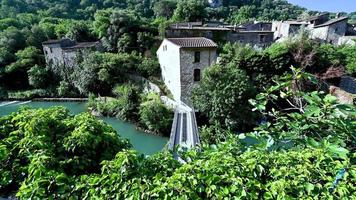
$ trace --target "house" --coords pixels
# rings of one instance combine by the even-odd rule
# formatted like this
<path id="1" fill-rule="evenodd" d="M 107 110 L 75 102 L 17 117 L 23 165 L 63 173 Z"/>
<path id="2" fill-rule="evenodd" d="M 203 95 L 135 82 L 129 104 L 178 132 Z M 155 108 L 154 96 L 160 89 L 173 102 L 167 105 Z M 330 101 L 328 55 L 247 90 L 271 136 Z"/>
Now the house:
<path id="1" fill-rule="evenodd" d="M 214 41 L 225 42 L 248 44 L 258 47 L 265 47 L 269 45 L 273 42 L 273 36 L 274 32 L 271 31 L 272 24 L 267 22 L 255 22 L 247 24 L 241 25 L 229 25 L 221 23 L 214 23 L 208 22 L 204 24 L 201 22 L 188 22 L 184 23 L 180 23 L 174 24 L 170 26 L 166 29 L 166 38 L 175 38 L 198 37 L 204 37 L 210 39 Z"/>
<path id="2" fill-rule="evenodd" d="M 69 39 L 60 39 L 58 40 L 52 40 L 46 41 L 42 43 L 43 49 L 44 54 L 47 65 L 52 66 L 56 66 L 63 65 L 67 67 L 72 67 L 74 66 L 77 55 L 80 54 L 84 53 L 84 51 L 89 50 L 97 50 L 101 49 L 101 47 L 100 42 L 84 42 L 78 43 Z"/>
<path id="3" fill-rule="evenodd" d="M 312 25 L 311 33 L 311 37 L 314 39 L 318 39 L 324 42 L 330 43 L 333 44 L 338 44 L 339 42 L 339 38 L 345 36 L 347 31 L 348 31 L 348 27 L 347 23 L 348 17 L 338 17 L 340 18 L 335 18 L 327 21 L 324 23 L 313 26 Z"/>
<path id="4" fill-rule="evenodd" d="M 274 32 L 270 31 L 264 31 L 260 30 L 252 31 L 254 30 L 248 31 L 243 31 L 236 31 L 230 34 L 228 40 L 235 43 L 248 44 L 255 47 L 263 47 L 263 48 L 267 47 L 273 43 L 274 39 Z"/>
<path id="5" fill-rule="evenodd" d="M 309 18 L 304 20 L 288 21 L 278 21 L 272 22 L 272 31 L 274 31 L 274 40 L 283 39 L 297 35 L 301 29 L 303 27 L 310 32 L 310 37 L 327 43 L 335 44 L 346 43 L 343 41 L 349 42 L 348 38 L 344 37 L 354 32 L 347 23 L 348 17 L 341 17 L 337 14 L 335 19 L 330 19 L 328 13 L 322 13 L 322 14 L 315 16 Z M 340 43 L 339 40 L 343 40 Z"/>
<path id="6" fill-rule="evenodd" d="M 217 58 L 217 44 L 208 38 L 200 37 L 190 37 L 188 38 L 165 38 L 161 44 L 157 52 L 158 59 L 161 67 L 162 74 L 162 78 L 164 82 L 173 95 L 174 99 L 179 102 L 187 100 L 194 85 L 198 84 L 201 79 L 202 73 L 205 69 L 215 63 Z"/>
<path id="7" fill-rule="evenodd" d="M 309 24 L 307 22 L 295 21 L 275 21 L 273 22 L 272 23 L 272 30 L 274 33 L 274 40 L 283 39 L 290 37 L 292 37 L 298 34 L 301 28 L 301 27 L 305 27 Z"/>
<path id="8" fill-rule="evenodd" d="M 213 23 L 204 24 L 201 22 L 187 22 L 185 23 L 177 23 L 170 26 L 166 29 L 165 37 L 168 38 L 176 38 L 197 37 L 203 37 L 216 41 L 222 41 L 227 42 L 229 34 L 233 31 L 229 28 L 223 26 L 225 25 Z"/>

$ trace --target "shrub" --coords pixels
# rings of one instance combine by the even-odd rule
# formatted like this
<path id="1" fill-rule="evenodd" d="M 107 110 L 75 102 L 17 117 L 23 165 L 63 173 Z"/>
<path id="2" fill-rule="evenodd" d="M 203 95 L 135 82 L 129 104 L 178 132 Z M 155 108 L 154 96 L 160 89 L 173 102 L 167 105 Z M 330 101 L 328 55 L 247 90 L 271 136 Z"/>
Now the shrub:
<path id="1" fill-rule="evenodd" d="M 44 67 L 36 65 L 29 69 L 28 72 L 29 84 L 35 88 L 43 88 L 48 87 L 50 82 L 49 77 L 49 70 L 45 67 Z"/>
<path id="2" fill-rule="evenodd" d="M 77 176 L 82 174 L 95 173 L 100 172 L 100 163 L 104 160 L 109 160 L 114 158 L 115 154 L 121 150 L 132 147 L 127 140 L 121 139 L 113 128 L 103 122 L 98 120 L 89 114 L 85 113 L 73 117 L 69 115 L 69 111 L 62 107 L 55 107 L 48 109 L 23 109 L 6 117 L 0 118 L 0 137 L 2 137 L 0 144 L 1 151 L 0 168 L 0 194 L 18 189 L 18 185 L 22 183 L 20 191 L 18 195 L 22 198 L 28 198 L 32 190 L 37 197 L 50 196 L 52 192 L 64 193 L 60 189 L 50 184 L 49 180 L 54 179 L 58 181 L 61 176 Z"/>
<path id="3" fill-rule="evenodd" d="M 139 108 L 140 121 L 143 125 L 146 128 L 151 131 L 169 136 L 170 132 L 170 130 L 173 118 L 173 111 L 165 106 L 158 95 L 153 93 L 150 93 L 141 104 Z"/>
<path id="4" fill-rule="evenodd" d="M 255 90 L 244 70 L 235 67 L 230 65 L 226 66 L 215 65 L 205 70 L 202 80 L 199 86 L 193 90 L 192 98 L 196 109 L 208 116 L 210 123 L 220 124 L 223 128 L 244 130 L 249 129 L 254 122 L 254 116 L 250 113 L 251 108 L 247 101 L 255 95 Z"/>

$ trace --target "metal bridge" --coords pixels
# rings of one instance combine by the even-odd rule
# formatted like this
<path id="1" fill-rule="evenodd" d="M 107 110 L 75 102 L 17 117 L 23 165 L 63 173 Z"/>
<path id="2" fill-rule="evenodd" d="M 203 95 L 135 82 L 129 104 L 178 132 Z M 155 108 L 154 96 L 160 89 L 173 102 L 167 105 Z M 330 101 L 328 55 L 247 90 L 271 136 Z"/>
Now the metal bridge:
<path id="1" fill-rule="evenodd" d="M 175 108 L 174 120 L 173 121 L 172 126 L 169 143 L 168 145 L 169 149 L 173 150 L 178 146 L 182 148 L 189 149 L 199 144 L 200 144 L 199 134 L 194 110 L 191 105 L 191 107 L 182 102 L 180 102 Z"/>

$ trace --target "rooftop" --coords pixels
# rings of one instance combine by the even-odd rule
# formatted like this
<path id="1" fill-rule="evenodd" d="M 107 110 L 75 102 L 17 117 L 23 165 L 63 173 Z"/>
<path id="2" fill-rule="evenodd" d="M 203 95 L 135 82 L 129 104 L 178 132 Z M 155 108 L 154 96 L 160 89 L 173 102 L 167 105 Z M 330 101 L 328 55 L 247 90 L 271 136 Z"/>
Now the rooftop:
<path id="1" fill-rule="evenodd" d="M 169 41 L 183 48 L 215 48 L 219 46 L 216 43 L 209 39 L 202 37 L 193 37 L 189 38 L 165 38 Z"/>
<path id="2" fill-rule="evenodd" d="M 314 16 L 312 16 L 304 20 L 300 20 L 303 21 L 313 21 L 318 19 L 326 15 L 329 15 L 329 13 L 325 12 L 326 13 L 322 13 L 318 15 Z"/>
<path id="3" fill-rule="evenodd" d="M 66 39 L 61 39 L 51 40 L 45 41 L 41 44 L 47 45 L 48 44 L 53 44 L 60 43 L 66 41 L 70 41 L 72 40 L 65 38 Z"/>
<path id="4" fill-rule="evenodd" d="M 87 48 L 94 47 L 100 43 L 98 42 L 80 42 L 82 43 L 77 43 L 73 46 L 63 48 L 64 51 L 76 50 L 77 49 Z"/>
<path id="5" fill-rule="evenodd" d="M 339 18 L 335 18 L 328 21 L 322 24 L 315 26 L 313 27 L 315 28 L 327 26 L 331 25 L 335 23 L 343 21 L 348 19 L 348 17 L 341 17 Z"/>
<path id="6" fill-rule="evenodd" d="M 224 27 L 216 27 L 200 26 L 189 26 L 191 27 L 187 26 L 172 26 L 169 28 L 179 30 L 207 30 L 216 31 L 214 30 L 219 31 L 231 31 L 231 29 Z"/>

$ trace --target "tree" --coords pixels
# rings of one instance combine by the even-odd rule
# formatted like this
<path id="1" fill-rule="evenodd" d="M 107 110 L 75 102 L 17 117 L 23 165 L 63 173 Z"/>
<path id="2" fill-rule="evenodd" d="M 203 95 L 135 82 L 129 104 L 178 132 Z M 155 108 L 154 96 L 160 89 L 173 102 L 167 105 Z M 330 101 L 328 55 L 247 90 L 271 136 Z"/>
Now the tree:
<path id="1" fill-rule="evenodd" d="M 175 10 L 177 6 L 177 2 L 173 0 L 163 0 L 156 2 L 154 5 L 153 10 L 156 18 L 161 17 L 165 17 L 163 18 L 169 19 L 173 16 L 174 10 Z"/>
<path id="2" fill-rule="evenodd" d="M 29 84 L 35 88 L 44 88 L 49 86 L 51 82 L 50 79 L 50 72 L 48 68 L 42 66 L 36 65 L 34 65 L 29 71 L 28 69 L 28 74 Z"/>
<path id="3" fill-rule="evenodd" d="M 176 10 L 174 12 L 172 19 L 177 22 L 188 22 L 201 21 L 205 18 L 207 13 L 206 13 L 205 9 L 207 6 L 206 1 L 202 0 L 183 0 L 178 2 Z"/>
<path id="4" fill-rule="evenodd" d="M 165 106 L 161 100 L 159 95 L 152 93 L 147 95 L 143 101 L 144 102 L 140 104 L 139 111 L 140 121 L 144 126 L 146 128 L 151 131 L 169 136 L 173 117 L 173 113 L 171 109 L 169 109 Z"/>
<path id="5" fill-rule="evenodd" d="M 252 20 L 256 17 L 257 11 L 256 6 L 241 6 L 230 18 L 230 20 L 232 23 L 239 24 L 245 23 Z"/>
<path id="6" fill-rule="evenodd" d="M 248 77 L 244 71 L 230 64 L 225 66 L 215 65 L 205 70 L 202 80 L 199 86 L 193 91 L 192 98 L 195 108 L 208 116 L 210 123 L 214 124 L 218 124 L 227 129 L 232 129 L 247 130 L 254 122 L 254 118 L 250 111 L 251 109 L 247 101 L 254 96 L 255 90 Z"/>

